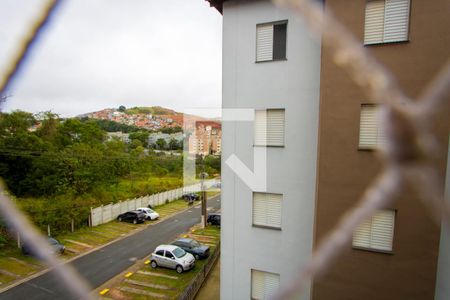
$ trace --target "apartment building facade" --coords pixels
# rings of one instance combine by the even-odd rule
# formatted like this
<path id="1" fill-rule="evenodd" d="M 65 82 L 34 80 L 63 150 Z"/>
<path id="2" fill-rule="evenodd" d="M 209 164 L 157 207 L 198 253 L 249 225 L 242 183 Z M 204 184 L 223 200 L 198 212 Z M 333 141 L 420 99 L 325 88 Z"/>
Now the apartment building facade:
<path id="1" fill-rule="evenodd" d="M 313 299 L 321 300 L 330 299 L 449 299 L 450 277 L 445 278 L 446 283 L 437 288 L 437 280 L 443 280 L 444 274 L 437 275 L 439 256 L 440 230 L 418 197 L 415 189 L 408 187 L 395 202 L 381 210 L 356 231 L 352 242 L 324 277 L 315 280 L 313 287 Z M 323 48 L 321 66 L 320 135 L 315 226 L 315 246 L 332 229 L 347 210 L 354 206 L 367 187 L 376 177 L 383 167 L 376 156 L 376 148 L 385 141 L 376 121 L 376 113 L 382 104 L 371 99 L 347 76 L 345 71 L 334 64 L 330 50 Z M 445 0 L 426 1 L 414 0 L 391 0 L 351 1 L 327 0 L 324 10 L 332 10 L 336 16 L 393 75 L 407 96 L 415 99 L 445 64 L 450 54 L 450 2 Z M 450 123 L 447 112 L 436 119 L 435 125 L 441 144 L 447 148 Z M 440 162 L 444 175 L 447 157 L 436 157 Z"/>
<path id="2" fill-rule="evenodd" d="M 211 154 L 220 156 L 221 152 L 222 131 L 220 122 L 210 121 L 195 121 L 195 129 L 193 133 L 189 136 L 188 145 L 188 149 L 191 154 L 203 155 L 207 155 Z"/>
<path id="3" fill-rule="evenodd" d="M 307 261 L 311 254 L 313 243 L 313 225 L 315 205 L 315 189 L 319 101 L 320 43 L 313 40 L 304 25 L 290 12 L 274 7 L 270 1 L 228 1 L 223 3 L 223 108 L 254 109 L 256 129 L 253 122 L 235 122 L 223 121 L 222 156 L 227 158 L 234 154 L 250 169 L 254 169 L 254 155 L 262 151 L 267 152 L 267 188 L 263 190 L 253 190 L 236 174 L 230 168 L 222 167 L 222 205 L 221 299 L 247 299 L 268 296 L 272 291 L 265 286 L 277 287 L 285 285 L 297 272 L 299 266 Z M 305 296 L 309 298 L 309 289 Z M 270 129 L 265 125 L 271 123 Z"/>
<path id="4" fill-rule="evenodd" d="M 267 0 L 208 0 L 223 16 L 223 108 L 254 108 L 255 122 L 223 122 L 221 299 L 264 299 L 289 282 L 308 259 L 312 251 L 347 211 L 355 205 L 362 194 L 383 167 L 376 156 L 376 149 L 385 140 L 376 119 L 380 106 L 355 85 L 345 72 L 334 65 L 330 51 L 311 38 L 306 27 L 292 12 L 280 9 Z M 300 299 L 434 299 L 439 300 L 450 299 L 450 252 L 450 239 L 431 218 L 413 190 L 409 188 L 393 203 L 379 211 L 356 230 L 353 239 L 335 265 L 322 277 L 313 282 Z M 416 98 L 426 84 L 447 61 L 450 47 L 450 3 L 445 0 L 428 1 L 410 0 L 322 0 L 325 10 L 331 9 L 369 51 L 391 70 L 408 97 Z M 265 191 L 253 190 L 227 165 L 228 158 L 234 154 L 252 170 L 257 151 L 267 151 L 267 187 Z M 435 122 L 441 144 L 447 147 L 450 122 L 444 113 Z M 448 157 L 438 157 L 444 174 Z"/>

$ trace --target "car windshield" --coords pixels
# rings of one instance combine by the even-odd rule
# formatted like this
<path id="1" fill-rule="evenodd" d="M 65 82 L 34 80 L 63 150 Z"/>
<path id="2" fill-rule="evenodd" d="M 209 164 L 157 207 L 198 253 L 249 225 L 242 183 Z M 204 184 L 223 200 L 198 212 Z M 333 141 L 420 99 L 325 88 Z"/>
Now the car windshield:
<path id="1" fill-rule="evenodd" d="M 174 255 L 178 258 L 180 258 L 186 255 L 186 253 L 183 249 L 179 248 L 176 248 L 173 252 Z"/>
<path id="2" fill-rule="evenodd" d="M 154 211 L 150 209 L 147 209 L 147 212 L 150 213 L 154 213 Z"/>
<path id="3" fill-rule="evenodd" d="M 200 245 L 197 241 L 193 240 L 190 242 L 190 245 L 193 247 L 200 247 Z"/>

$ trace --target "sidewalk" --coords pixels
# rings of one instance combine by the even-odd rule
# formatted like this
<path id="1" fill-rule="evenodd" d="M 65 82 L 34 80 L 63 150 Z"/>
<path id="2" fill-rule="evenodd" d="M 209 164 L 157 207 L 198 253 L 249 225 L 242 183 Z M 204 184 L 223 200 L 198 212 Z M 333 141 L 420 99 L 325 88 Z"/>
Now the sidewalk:
<path id="1" fill-rule="evenodd" d="M 196 300 L 203 300 L 220 299 L 220 258 L 219 258 L 215 265 L 213 269 L 210 273 L 207 279 L 199 291 L 195 299 Z"/>

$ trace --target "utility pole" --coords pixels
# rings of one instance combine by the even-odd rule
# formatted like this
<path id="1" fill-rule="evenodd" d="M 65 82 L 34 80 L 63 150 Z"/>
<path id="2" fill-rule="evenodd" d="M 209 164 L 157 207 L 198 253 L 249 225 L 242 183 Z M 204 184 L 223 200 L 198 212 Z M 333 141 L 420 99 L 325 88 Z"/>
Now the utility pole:
<path id="1" fill-rule="evenodd" d="M 205 170 L 204 163 L 204 155 L 201 155 L 202 163 L 202 172 L 200 173 L 201 185 L 201 199 L 202 223 L 202 227 L 205 228 L 207 224 L 207 199 L 205 187 L 204 182 L 205 178 L 209 175 L 203 170 Z"/>

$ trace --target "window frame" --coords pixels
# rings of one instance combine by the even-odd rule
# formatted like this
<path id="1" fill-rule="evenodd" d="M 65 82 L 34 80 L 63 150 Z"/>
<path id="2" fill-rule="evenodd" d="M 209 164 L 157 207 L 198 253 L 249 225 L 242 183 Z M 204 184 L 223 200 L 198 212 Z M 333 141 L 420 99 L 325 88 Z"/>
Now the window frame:
<path id="1" fill-rule="evenodd" d="M 263 271 L 258 269 L 251 268 L 250 271 L 250 299 L 255 300 L 257 300 L 257 298 L 253 298 L 254 287 L 253 282 L 253 272 L 257 272 L 267 274 L 279 275 L 278 276 L 279 281 L 278 290 L 281 286 L 281 274 L 279 273 L 271 272 L 267 271 Z M 268 295 L 264 295 L 264 296 L 266 299 Z"/>
<path id="2" fill-rule="evenodd" d="M 276 148 L 285 148 L 286 146 L 286 109 L 284 108 L 265 108 L 261 109 L 255 109 L 254 113 L 255 117 L 253 125 L 253 147 L 264 147 L 269 148 L 267 147 Z M 283 135 L 283 145 L 271 145 L 267 144 L 267 130 L 266 133 L 266 143 L 265 145 L 256 143 L 256 112 L 259 111 L 266 111 L 266 131 L 267 129 L 267 115 L 268 111 L 278 111 L 276 110 L 280 110 L 284 111 Z"/>
<path id="3" fill-rule="evenodd" d="M 380 122 L 375 123 L 377 133 L 376 144 L 371 146 L 367 146 L 361 145 L 361 137 L 362 119 L 363 107 L 370 107 L 368 106 L 374 107 L 378 110 L 376 112 L 378 120 L 379 121 L 379 116 L 380 110 L 384 104 L 380 103 L 367 103 L 365 102 L 360 104 L 359 117 L 358 143 L 357 147 L 358 151 L 367 151 L 371 152 L 380 150 L 380 146 L 383 144 L 382 140 L 384 139 L 382 130 Z"/>
<path id="4" fill-rule="evenodd" d="M 286 61 L 288 60 L 287 56 L 288 44 L 288 19 L 284 19 L 284 20 L 273 21 L 269 22 L 257 23 L 255 29 L 255 63 L 257 64 L 262 63 L 273 62 L 282 61 Z M 272 27 L 276 25 L 280 25 L 285 23 L 286 27 L 285 56 L 284 58 L 279 58 L 275 59 L 273 58 L 274 46 L 274 35 L 272 38 L 272 59 L 270 60 L 259 60 L 257 59 L 258 55 L 258 43 L 257 45 L 258 37 L 258 28 L 259 26 L 263 26 L 272 25 Z"/>
<path id="5" fill-rule="evenodd" d="M 407 14 L 408 21 L 408 25 L 406 29 L 407 31 L 405 40 L 388 41 L 384 41 L 385 25 L 386 27 L 385 20 L 383 20 L 383 36 L 382 41 L 378 42 L 366 43 L 365 41 L 366 17 L 366 11 L 367 3 L 370 1 L 377 1 L 375 0 L 365 0 L 364 13 L 364 20 L 363 37 L 362 41 L 364 47 L 381 46 L 385 45 L 394 44 L 408 43 L 410 42 L 411 22 L 411 12 L 412 0 L 407 0 L 409 1 L 408 16 Z M 383 0 L 384 2 L 385 7 L 384 14 L 386 10 L 386 0 Z"/>
<path id="6" fill-rule="evenodd" d="M 251 212 L 252 216 L 251 218 L 252 222 L 252 227 L 256 228 L 269 229 L 278 231 L 282 231 L 283 223 L 282 224 L 283 214 L 283 206 L 284 194 L 280 193 L 267 192 L 263 192 L 253 191 L 252 194 L 252 208 Z M 281 197 L 281 201 L 280 199 L 281 204 L 280 215 L 280 225 L 279 227 L 275 226 L 258 224 L 255 224 L 254 217 L 254 204 L 255 194 L 267 194 L 280 195 Z"/>
<path id="7" fill-rule="evenodd" d="M 374 252 L 384 254 L 394 255 L 395 254 L 394 250 L 395 232 L 396 232 L 397 216 L 398 211 L 395 209 L 385 208 L 387 209 L 381 209 L 381 211 L 392 211 L 394 216 L 393 220 L 392 231 L 392 245 L 391 250 L 386 250 L 368 247 L 358 246 L 353 245 L 353 234 L 352 237 L 352 249 L 354 250 L 358 250 L 370 252 Z M 373 215 L 369 217 L 373 219 Z"/>

